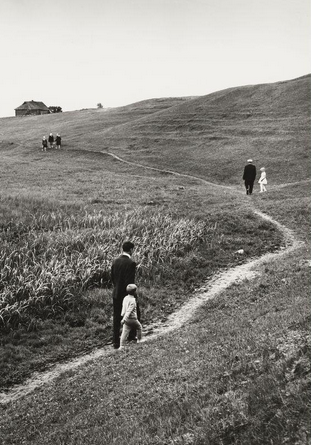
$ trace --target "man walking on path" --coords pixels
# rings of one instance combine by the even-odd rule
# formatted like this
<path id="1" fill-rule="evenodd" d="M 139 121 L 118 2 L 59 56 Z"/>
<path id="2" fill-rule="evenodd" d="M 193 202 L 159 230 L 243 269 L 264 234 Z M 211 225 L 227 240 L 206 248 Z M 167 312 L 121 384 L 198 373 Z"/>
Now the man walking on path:
<path id="1" fill-rule="evenodd" d="M 112 264 L 111 271 L 111 275 L 113 286 L 114 286 L 112 295 L 113 297 L 113 345 L 115 349 L 118 349 L 120 345 L 120 339 L 121 315 L 123 299 L 127 294 L 126 288 L 130 284 L 135 282 L 136 263 L 131 258 L 134 248 L 134 244 L 129 241 L 124 242 L 122 247 L 123 251 L 121 256 L 115 259 Z M 136 332 L 132 332 L 129 338 L 132 339 L 136 336 Z M 138 312 L 138 319 L 140 318 Z"/>
<path id="2" fill-rule="evenodd" d="M 253 190 L 253 187 L 256 176 L 256 169 L 255 165 L 252 164 L 252 159 L 248 159 L 247 162 L 249 163 L 245 166 L 244 170 L 243 179 L 245 184 L 246 192 L 247 195 L 251 195 Z"/>

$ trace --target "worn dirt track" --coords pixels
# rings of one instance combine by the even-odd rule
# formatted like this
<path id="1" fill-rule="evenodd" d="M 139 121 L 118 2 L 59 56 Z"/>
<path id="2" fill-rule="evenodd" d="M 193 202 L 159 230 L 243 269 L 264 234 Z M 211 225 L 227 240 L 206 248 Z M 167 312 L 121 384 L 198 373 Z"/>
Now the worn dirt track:
<path id="1" fill-rule="evenodd" d="M 259 266 L 289 253 L 303 245 L 303 243 L 296 238 L 294 232 L 284 226 L 269 216 L 251 207 L 257 216 L 275 225 L 282 233 L 284 237 L 285 246 L 276 252 L 264 254 L 263 256 L 250 260 L 244 264 L 233 267 L 217 274 L 205 283 L 201 288 L 196 291 L 191 299 L 180 307 L 177 311 L 170 315 L 166 321 L 153 326 L 146 326 L 144 330 L 144 337 L 143 342 L 150 342 L 163 335 L 178 329 L 183 326 L 192 318 L 196 310 L 207 301 L 217 296 L 234 283 L 252 279 L 260 274 Z M 32 392 L 37 388 L 45 385 L 58 377 L 66 371 L 73 370 L 101 357 L 108 357 L 120 353 L 107 345 L 102 348 L 64 363 L 55 365 L 48 370 L 43 372 L 34 373 L 24 384 L 14 386 L 7 392 L 0 393 L 0 404 L 7 404 L 27 395 Z M 104 153 L 113 157 L 119 161 L 140 167 L 198 180 L 215 187 L 224 188 L 237 192 L 230 187 L 216 184 L 194 176 L 146 166 L 127 161 L 111 153 Z"/>

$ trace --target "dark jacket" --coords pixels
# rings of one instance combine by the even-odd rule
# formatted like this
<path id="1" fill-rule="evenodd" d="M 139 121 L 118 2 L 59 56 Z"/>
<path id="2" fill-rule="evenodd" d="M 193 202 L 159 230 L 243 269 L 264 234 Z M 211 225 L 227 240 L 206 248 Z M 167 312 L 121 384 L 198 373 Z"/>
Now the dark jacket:
<path id="1" fill-rule="evenodd" d="M 254 182 L 256 177 L 256 168 L 254 165 L 250 164 L 247 164 L 244 169 L 243 180 L 245 181 L 249 181 Z"/>
<path id="2" fill-rule="evenodd" d="M 56 136 L 56 143 L 57 145 L 61 145 L 61 137 L 60 136 Z"/>
<path id="3" fill-rule="evenodd" d="M 119 300 L 123 300 L 127 293 L 126 288 L 128 284 L 134 284 L 135 282 L 136 263 L 132 259 L 125 255 L 121 255 L 121 256 L 114 260 L 111 269 L 111 276 L 114 287 L 112 294 L 113 298 Z"/>

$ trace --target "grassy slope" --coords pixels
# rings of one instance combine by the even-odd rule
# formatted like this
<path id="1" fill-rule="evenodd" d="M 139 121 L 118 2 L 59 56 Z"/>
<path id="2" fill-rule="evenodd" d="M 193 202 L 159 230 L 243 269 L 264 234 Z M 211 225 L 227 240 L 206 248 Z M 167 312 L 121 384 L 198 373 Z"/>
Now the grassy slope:
<path id="1" fill-rule="evenodd" d="M 87 110 L 23 119 L 9 118 L 0 120 L 0 134 L 4 142 L 14 142 L 9 151 L 14 151 L 14 143 L 23 142 L 25 152 L 39 146 L 43 134 L 61 132 L 66 149 L 109 151 L 146 164 L 165 168 L 169 165 L 178 171 L 195 174 L 209 180 L 236 185 L 240 183 L 241 169 L 247 158 L 252 157 L 258 167 L 263 165 L 267 168 L 271 184 L 285 183 L 303 179 L 309 176 L 309 153 L 304 149 L 309 142 L 310 88 L 310 75 L 290 81 L 229 89 L 194 99 L 186 98 L 179 103 L 178 99 L 153 100 L 105 111 L 99 110 Z"/>
<path id="2" fill-rule="evenodd" d="M 20 119 L 4 119 L 0 122 L 2 137 L 0 144 L 1 154 L 1 172 L 2 198 L 0 209 L 3 227 L 11 220 L 21 222 L 31 219 L 29 215 L 40 215 L 60 211 L 65 217 L 72 212 L 78 218 L 86 212 L 100 211 L 108 216 L 116 212 L 129 212 L 133 209 L 149 209 L 150 214 L 169 213 L 178 219 L 183 217 L 206 220 L 213 228 L 217 221 L 222 220 L 215 233 L 219 240 L 206 240 L 199 249 L 193 247 L 179 264 L 179 271 L 175 278 L 182 275 L 181 281 L 162 284 L 161 299 L 166 300 L 156 317 L 163 318 L 190 295 L 192 289 L 203 279 L 218 269 L 242 261 L 234 252 L 243 244 L 247 257 L 258 255 L 274 246 L 279 245 L 280 238 L 276 232 L 267 226 L 256 237 L 256 228 L 262 226 L 259 220 L 249 228 L 248 218 L 241 225 L 235 203 L 237 197 L 225 190 L 220 201 L 218 191 L 192 179 L 177 178 L 123 164 L 97 151 L 101 141 L 98 135 L 104 128 L 110 128 L 152 113 L 156 114 L 164 108 L 190 99 L 173 99 L 151 100 L 108 111 L 94 110 Z M 110 299 L 110 290 L 105 289 L 87 293 L 83 303 L 83 314 L 67 314 L 57 322 L 48 320 L 25 320 L 25 327 L 3 338 L 0 354 L 0 385 L 7 385 L 24 379 L 31 371 L 45 368 L 49 363 L 90 349 L 106 342 L 110 337 L 110 308 L 106 306 Z M 141 282 L 143 295 L 148 295 L 146 304 L 142 302 L 145 324 L 157 313 L 157 284 Z M 43 153 L 39 150 L 41 133 L 61 131 L 64 141 L 62 152 L 50 151 Z M 139 251 L 149 249 L 148 245 L 138 245 Z M 86 312 L 84 305 L 89 303 L 90 307 Z M 93 147 L 95 151 L 85 150 Z M 196 266 L 189 267 L 188 262 Z"/>
<path id="3" fill-rule="evenodd" d="M 309 154 L 305 149 L 309 142 L 310 96 L 310 75 L 292 81 L 230 89 L 195 99 L 114 129 L 103 131 L 102 137 L 108 147 L 112 151 L 145 163 L 165 167 L 168 163 L 178 171 L 196 174 L 220 183 L 239 184 L 241 175 L 241 165 L 251 156 L 258 167 L 265 165 L 272 184 L 285 183 L 303 179 L 310 176 L 309 161 Z"/>
<path id="4" fill-rule="evenodd" d="M 60 214 L 65 222 L 71 213 L 77 221 L 86 214 L 100 211 L 108 217 L 116 212 L 126 215 L 134 209 L 146 220 L 146 215 L 172 215 L 178 224 L 182 217 L 197 221 L 204 220 L 211 228 L 210 234 L 201 244 L 195 245 L 193 240 L 185 255 L 180 249 L 179 258 L 173 261 L 168 255 L 163 267 L 164 273 L 168 262 L 170 272 L 164 282 L 159 282 L 162 266 L 156 263 L 149 279 L 139 276 L 145 325 L 155 317 L 163 318 L 190 296 L 191 292 L 204 279 L 218 270 L 274 248 L 280 244 L 280 236 L 272 227 L 251 216 L 250 210 L 245 209 L 247 217 L 241 221 L 238 209 L 239 199 L 226 190 L 219 201 L 219 191 L 189 179 L 170 177 L 148 172 L 143 177 L 139 169 L 131 168 L 96 153 L 71 151 L 39 153 L 35 152 L 27 155 L 27 168 L 21 168 L 25 161 L 25 155 L 16 149 L 15 155 L 2 157 L 4 170 L 0 178 L 6 186 L 0 204 L 1 224 L 4 229 L 11 221 L 17 221 L 19 228 L 28 227 L 31 221 L 53 212 Z M 0 385 L 7 385 L 24 379 L 31 371 L 45 368 L 47 364 L 101 345 L 110 339 L 111 323 L 110 290 L 105 288 L 87 292 L 80 304 L 79 313 L 67 314 L 55 320 L 32 318 L 24 318 L 22 327 L 2 337 L 0 352 Z M 137 248 L 136 255 L 139 262 L 142 258 L 142 252 L 156 248 L 157 242 L 156 237 L 147 240 L 139 236 L 141 222 L 139 218 L 134 225 L 135 230 L 126 234 L 135 237 Z M 117 251 L 116 244 L 126 231 L 123 226 L 106 234 L 113 237 L 108 243 L 108 252 L 110 261 Z M 66 245 L 66 232 L 54 232 L 44 231 L 51 249 L 55 240 L 60 245 Z M 80 244 L 85 232 L 91 237 L 92 228 L 83 230 L 72 230 L 69 238 L 76 238 Z M 245 258 L 241 258 L 233 252 L 244 246 Z M 88 266 L 94 269 L 90 255 L 86 251 L 85 256 Z M 102 242 L 102 248 L 107 251 L 107 242 L 105 237 Z M 162 231 L 161 227 L 151 227 L 147 230 Z M 94 246 L 85 244 L 87 249 L 94 250 Z M 102 228 L 94 232 L 97 238 Z"/>
<path id="5" fill-rule="evenodd" d="M 120 356 L 116 355 L 104 363 L 93 364 L 56 382 L 49 387 L 13 404 L 3 411 L 2 430 L 3 443 L 54 444 L 60 443 L 91 444 L 113 443 L 166 444 L 266 444 L 307 443 L 310 410 L 308 397 L 310 369 L 309 321 L 310 311 L 307 296 L 309 281 L 309 249 L 303 248 L 280 261 L 263 266 L 263 275 L 250 283 L 246 282 L 233 287 L 224 294 L 208 304 L 184 330 L 152 344 L 147 343 Z M 271 117 L 271 133 L 280 127 L 276 138 L 282 142 L 272 152 L 264 151 L 276 184 L 304 178 L 307 172 L 303 161 L 309 155 L 304 133 L 293 151 L 291 144 L 298 127 L 303 128 L 306 121 L 304 106 L 298 104 L 302 114 L 297 113 L 294 125 L 290 126 L 290 119 L 286 109 L 295 109 L 293 97 L 277 112 L 284 116 L 284 124 L 275 115 Z M 254 196 L 254 204 L 298 232 L 302 239 L 308 240 L 307 230 L 309 195 L 306 186 L 298 185 L 290 188 L 277 189 L 264 196 Z M 128 150 L 129 145 L 123 132 L 129 132 L 128 125 L 118 129 L 116 136 L 110 135 L 112 143 L 124 148 L 118 152 L 151 164 L 162 165 L 162 160 L 151 146 L 154 125 L 153 147 L 160 136 L 154 115 L 150 121 L 148 138 L 137 138 L 146 141 L 145 152 Z M 206 163 L 199 172 L 204 178 L 221 181 L 213 166 L 223 165 L 218 150 L 195 151 L 198 144 L 194 142 L 192 146 L 200 164 L 205 155 Z M 199 204 L 203 195 L 201 187 L 194 186 L 184 203 L 196 197 L 187 211 L 205 214 Z M 230 200 L 210 189 L 207 201 L 214 210 L 227 206 Z M 237 182 L 240 177 L 241 166 L 248 154 L 246 145 L 239 153 L 238 144 L 233 147 L 232 161 L 240 155 L 241 162 L 231 179 Z M 180 139 L 175 129 L 170 138 L 165 134 L 166 143 L 171 139 L 170 152 L 180 153 Z M 223 116 L 217 131 L 236 125 L 238 134 L 244 119 L 236 119 L 235 124 Z M 180 163 L 177 155 L 169 166 L 191 173 L 194 169 L 190 162 Z M 305 96 L 305 78 L 289 86 L 296 85 L 296 97 Z M 257 132 L 267 132 L 262 118 L 256 122 Z M 284 168 L 281 172 L 272 169 L 273 160 Z M 237 196 L 234 205 L 236 209 L 244 205 Z M 275 89 L 274 85 L 256 88 Z M 264 135 L 264 141 L 271 140 L 272 136 Z M 194 140 L 199 138 L 198 132 L 194 132 Z M 256 138 L 251 135 L 252 148 Z M 177 199 L 179 192 L 172 188 Z M 291 173 L 285 166 L 291 164 Z M 175 201 L 172 195 L 168 205 Z M 241 133 L 239 141 L 244 141 Z"/>
<path id="6" fill-rule="evenodd" d="M 24 146 L 36 146 L 41 147 L 41 140 L 43 135 L 47 135 L 52 131 L 55 136 L 57 132 L 61 134 L 65 145 L 81 139 L 82 143 L 81 148 L 84 148 L 84 143 L 88 141 L 88 137 L 99 134 L 103 131 L 134 120 L 142 118 L 154 113 L 184 102 L 192 98 L 176 98 L 154 99 L 147 100 L 121 107 L 108 109 L 86 109 L 78 111 L 59 113 L 42 116 L 35 116 L 24 118 L 4 118 L 0 119 L 0 140 L 17 143 L 22 142 Z M 102 141 L 98 138 L 97 143 Z"/>

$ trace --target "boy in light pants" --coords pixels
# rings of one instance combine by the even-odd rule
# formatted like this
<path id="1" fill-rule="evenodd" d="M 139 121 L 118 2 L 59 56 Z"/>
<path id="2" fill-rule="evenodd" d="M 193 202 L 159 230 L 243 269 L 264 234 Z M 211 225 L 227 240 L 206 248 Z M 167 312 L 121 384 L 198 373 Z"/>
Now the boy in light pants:
<path id="1" fill-rule="evenodd" d="M 126 344 L 127 339 L 130 332 L 133 327 L 135 327 L 137 331 L 137 343 L 141 342 L 142 332 L 142 328 L 141 324 L 138 320 L 137 315 L 137 304 L 136 300 L 137 296 L 137 286 L 134 284 L 129 284 L 126 289 L 128 295 L 123 299 L 121 316 L 123 317 L 121 321 L 121 325 L 123 326 L 119 349 L 122 349 Z"/>

